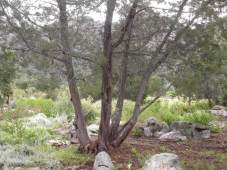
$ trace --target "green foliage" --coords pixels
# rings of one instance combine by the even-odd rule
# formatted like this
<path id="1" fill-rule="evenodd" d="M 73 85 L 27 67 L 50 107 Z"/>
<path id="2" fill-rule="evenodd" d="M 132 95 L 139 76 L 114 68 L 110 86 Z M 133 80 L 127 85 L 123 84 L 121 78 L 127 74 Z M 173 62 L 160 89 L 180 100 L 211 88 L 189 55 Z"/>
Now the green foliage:
<path id="1" fill-rule="evenodd" d="M 220 20 L 217 21 L 213 20 L 206 24 L 196 24 L 194 28 L 189 30 L 182 36 L 182 40 L 177 43 L 180 48 L 175 51 L 173 59 L 175 58 L 173 62 L 177 63 L 177 69 L 173 67 L 174 68 L 170 75 L 168 75 L 168 79 L 175 88 L 177 95 L 183 96 L 187 97 L 191 99 L 195 98 L 198 99 L 208 99 L 215 103 L 220 103 L 221 99 L 226 92 L 226 87 L 227 74 L 226 70 L 227 52 L 225 32 L 223 28 L 225 22 Z"/>
<path id="2" fill-rule="evenodd" d="M 83 112 L 85 115 L 85 119 L 87 123 L 89 123 L 95 120 L 98 115 L 99 115 L 99 111 L 93 106 L 92 99 L 90 98 L 86 98 L 88 99 L 83 99 L 81 100 L 83 111 Z"/>
<path id="3" fill-rule="evenodd" d="M 18 120 L 11 120 L 9 121 L 1 121 L 0 124 L 0 133 L 1 137 L 0 140 L 0 144 L 13 144 L 11 145 L 18 144 L 35 144 L 44 142 L 47 139 L 51 137 L 51 135 L 49 134 L 47 129 L 39 127 L 27 127 L 22 121 Z"/>
<path id="4" fill-rule="evenodd" d="M 16 72 L 15 63 L 15 56 L 12 52 L 5 50 L 3 55 L 0 55 L 0 107 L 4 102 L 5 98 L 10 96 L 12 93 L 12 89 L 11 85 L 15 77 Z"/>
<path id="5" fill-rule="evenodd" d="M 177 121 L 182 120 L 182 117 L 176 113 L 170 112 L 165 112 L 167 113 L 163 113 L 161 117 L 161 119 L 169 125 L 174 122 Z"/>
<path id="6" fill-rule="evenodd" d="M 35 99 L 18 99 L 17 102 L 17 110 L 21 112 L 25 112 L 29 110 L 31 110 L 35 112 L 36 113 L 40 112 L 43 113 L 49 117 L 52 117 L 57 115 L 57 111 L 56 106 L 53 100 L 49 99 L 39 98 Z"/>
<path id="7" fill-rule="evenodd" d="M 197 123 L 205 125 L 209 125 L 210 122 L 214 120 L 214 116 L 212 114 L 205 111 L 196 111 L 196 112 L 189 114 L 188 113 L 185 117 L 185 120 L 195 123 Z"/>
<path id="8" fill-rule="evenodd" d="M 214 165 L 207 164 L 207 162 L 204 162 L 198 161 L 194 163 L 190 165 L 189 165 L 184 162 L 182 162 L 182 166 L 184 170 L 216 170 L 216 169 Z"/>
<path id="9" fill-rule="evenodd" d="M 49 145 L 43 144 L 38 146 L 34 149 L 40 152 L 45 153 L 49 155 L 50 159 L 52 159 L 56 160 L 61 161 L 61 163 L 65 166 L 73 166 L 82 164 L 87 162 L 91 162 L 94 160 L 93 155 L 89 154 L 86 154 L 80 153 L 77 146 L 70 146 L 62 148 L 58 148 L 52 147 Z"/>
<path id="10" fill-rule="evenodd" d="M 92 97 L 95 100 L 97 100 L 101 98 L 101 82 L 99 78 L 92 77 L 88 80 L 84 81 L 79 81 L 78 84 L 79 89 L 81 97 L 84 98 Z"/>
<path id="11" fill-rule="evenodd" d="M 88 162 L 92 162 L 94 158 L 93 157 L 92 155 L 84 154 L 83 154 L 79 152 L 77 147 L 73 146 L 71 146 L 69 147 L 57 149 L 51 152 L 47 152 L 50 153 L 50 157 L 51 157 L 56 160 L 61 161 L 64 166 L 77 165 L 84 164 L 82 163 Z"/>
<path id="12" fill-rule="evenodd" d="M 132 131 L 132 135 L 138 137 L 144 136 L 143 135 L 143 130 L 141 128 L 135 127 Z"/>
<path id="13" fill-rule="evenodd" d="M 167 96 L 176 97 L 177 95 L 175 91 L 173 90 L 171 90 L 167 92 Z"/>
<path id="14" fill-rule="evenodd" d="M 205 110 L 209 109 L 209 107 L 207 101 L 203 100 L 199 101 L 192 101 L 191 105 L 187 104 L 189 103 L 182 100 L 170 101 L 166 101 L 161 99 L 154 103 L 142 113 L 138 120 L 141 122 L 145 122 L 149 119 L 148 118 L 153 116 L 157 118 L 160 121 L 164 121 L 168 124 L 170 124 L 175 121 L 182 120 L 188 120 L 197 123 L 207 124 L 215 118 L 210 114 L 204 111 L 199 111 L 201 110 Z M 124 103 L 123 113 L 122 118 L 123 121 L 127 121 L 130 117 L 132 114 L 135 102 L 129 100 L 125 100 Z"/>
<path id="15" fill-rule="evenodd" d="M 153 76 L 149 79 L 148 86 L 146 89 L 144 98 L 146 98 L 148 95 L 153 96 L 159 95 L 165 92 L 165 81 L 160 76 L 156 75 L 154 76 Z M 127 86 L 126 91 L 126 98 L 131 100 L 135 100 L 136 98 L 137 93 L 139 88 L 140 80 L 141 82 L 141 77 L 139 76 L 132 76 L 128 78 Z"/>

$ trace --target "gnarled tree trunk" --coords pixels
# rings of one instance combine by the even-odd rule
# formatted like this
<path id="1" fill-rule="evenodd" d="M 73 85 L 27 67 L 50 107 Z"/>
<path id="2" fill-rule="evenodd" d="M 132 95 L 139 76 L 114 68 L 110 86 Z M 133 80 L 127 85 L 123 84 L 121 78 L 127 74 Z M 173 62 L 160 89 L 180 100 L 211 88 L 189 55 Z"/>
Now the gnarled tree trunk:
<path id="1" fill-rule="evenodd" d="M 57 0 L 60 13 L 59 19 L 60 25 L 60 30 L 61 40 L 63 59 L 66 70 L 66 74 L 69 90 L 71 96 L 71 100 L 75 111 L 75 117 L 74 124 L 79 141 L 81 146 L 85 148 L 86 147 L 90 144 L 90 140 L 87 132 L 85 120 L 84 116 L 82 112 L 81 101 L 80 102 L 79 92 L 77 87 L 76 82 L 73 65 L 71 53 L 71 49 L 69 41 L 68 24 L 67 14 L 66 7 L 66 0 Z"/>

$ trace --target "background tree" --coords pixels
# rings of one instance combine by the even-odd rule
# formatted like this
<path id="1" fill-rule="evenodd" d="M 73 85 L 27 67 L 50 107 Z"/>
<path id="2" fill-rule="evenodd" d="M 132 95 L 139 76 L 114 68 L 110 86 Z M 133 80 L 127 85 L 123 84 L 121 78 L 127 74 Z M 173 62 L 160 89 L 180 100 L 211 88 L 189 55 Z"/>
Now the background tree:
<path id="1" fill-rule="evenodd" d="M 12 96 L 12 84 L 15 78 L 16 72 L 15 64 L 16 60 L 15 56 L 12 52 L 5 50 L 0 54 L 0 105 L 1 107 L 3 103 L 6 102 L 6 104 L 9 104 L 9 98 L 11 94 Z"/>

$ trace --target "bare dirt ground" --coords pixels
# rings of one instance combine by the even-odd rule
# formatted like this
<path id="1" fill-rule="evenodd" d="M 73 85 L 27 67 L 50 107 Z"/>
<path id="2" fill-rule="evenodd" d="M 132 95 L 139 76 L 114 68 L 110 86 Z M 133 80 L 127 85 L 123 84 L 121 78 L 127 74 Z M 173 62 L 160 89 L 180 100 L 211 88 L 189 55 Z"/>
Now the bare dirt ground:
<path id="1" fill-rule="evenodd" d="M 144 160 L 150 155 L 166 152 L 174 153 L 178 155 L 182 164 L 183 169 L 190 170 L 227 170 L 227 131 L 216 134 L 212 134 L 210 139 L 201 140 L 189 139 L 183 142 L 161 142 L 160 140 L 152 138 L 139 137 L 129 136 L 127 140 L 122 145 L 120 148 L 112 151 L 111 156 L 115 165 L 117 165 L 118 170 L 126 170 L 128 169 L 133 170 L 137 170 L 141 168 L 144 163 Z M 92 169 L 92 163 L 90 162 L 79 168 L 80 169 Z"/>

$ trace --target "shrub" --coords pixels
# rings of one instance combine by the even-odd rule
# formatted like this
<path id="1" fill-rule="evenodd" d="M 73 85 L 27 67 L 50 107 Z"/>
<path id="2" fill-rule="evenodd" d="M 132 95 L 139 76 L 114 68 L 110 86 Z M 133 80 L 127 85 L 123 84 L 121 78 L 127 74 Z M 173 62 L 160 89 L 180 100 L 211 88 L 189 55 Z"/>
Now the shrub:
<path id="1" fill-rule="evenodd" d="M 95 120 L 97 116 L 99 113 L 98 109 L 97 109 L 93 106 L 92 99 L 90 98 L 86 98 L 88 99 L 83 99 L 81 100 L 83 111 L 85 115 L 86 122 L 89 123 Z"/>
<path id="2" fill-rule="evenodd" d="M 176 121 L 182 120 L 182 117 L 178 114 L 171 112 L 165 112 L 167 113 L 163 113 L 161 117 L 163 121 L 167 123 L 169 125 Z"/>
<path id="3" fill-rule="evenodd" d="M 138 137 L 144 136 L 143 135 L 143 130 L 141 128 L 135 127 L 132 132 L 132 135 Z"/>
<path id="4" fill-rule="evenodd" d="M 209 125 L 210 122 L 214 120 L 214 116 L 212 114 L 205 111 L 196 111 L 196 112 L 189 114 L 188 113 L 185 117 L 185 120 L 195 123 L 197 123 L 205 125 Z"/>
<path id="5" fill-rule="evenodd" d="M 31 110 L 37 113 L 37 112 L 41 112 L 45 114 L 45 115 L 49 117 L 53 117 L 53 116 L 57 115 L 57 111 L 56 106 L 53 100 L 49 99 L 39 98 L 35 99 L 21 99 L 17 100 L 17 111 L 22 112 L 28 112 L 28 110 Z"/>
<path id="6" fill-rule="evenodd" d="M 44 142 L 47 139 L 51 137 L 51 135 L 49 134 L 47 129 L 39 127 L 26 127 L 21 120 L 13 120 L 9 121 L 1 121 L 0 124 L 0 136 L 1 136 L 0 140 L 0 144 L 23 144 L 21 143 L 30 144 L 35 144 Z"/>

